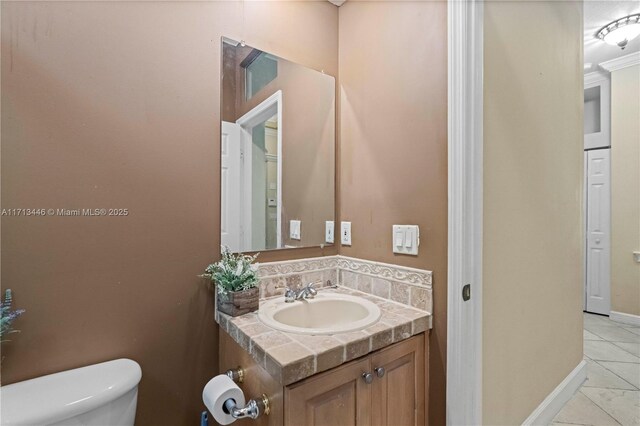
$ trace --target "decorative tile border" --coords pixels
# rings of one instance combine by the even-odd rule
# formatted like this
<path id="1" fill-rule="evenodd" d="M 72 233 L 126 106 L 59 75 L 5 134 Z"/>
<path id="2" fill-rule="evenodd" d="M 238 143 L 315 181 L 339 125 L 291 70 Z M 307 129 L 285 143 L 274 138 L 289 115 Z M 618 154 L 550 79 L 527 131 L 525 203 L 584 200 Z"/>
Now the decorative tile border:
<path id="1" fill-rule="evenodd" d="M 338 261 L 337 256 L 328 256 L 324 257 L 320 257 L 303 259 L 286 261 L 263 263 L 257 263 L 258 269 L 258 276 L 261 278 L 266 278 L 283 276 L 295 274 L 299 274 L 337 268 Z"/>
<path id="2" fill-rule="evenodd" d="M 431 289 L 432 285 L 432 272 L 430 271 L 389 264 L 347 257 L 336 255 L 339 269 L 367 275 L 407 284 L 424 286 Z"/>

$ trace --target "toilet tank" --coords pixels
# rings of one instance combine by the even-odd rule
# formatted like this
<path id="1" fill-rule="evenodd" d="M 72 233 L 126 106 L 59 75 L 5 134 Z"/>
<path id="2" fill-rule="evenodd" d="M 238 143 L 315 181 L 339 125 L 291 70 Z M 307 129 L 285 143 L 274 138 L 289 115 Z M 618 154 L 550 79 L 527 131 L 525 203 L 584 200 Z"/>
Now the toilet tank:
<path id="1" fill-rule="evenodd" d="M 40 377 L 29 380 L 0 387 L 0 422 L 2 426 L 19 425 L 87 425 L 132 426 L 134 423 L 137 399 L 137 387 L 141 377 L 141 368 L 136 362 L 129 359 L 119 359 Z"/>

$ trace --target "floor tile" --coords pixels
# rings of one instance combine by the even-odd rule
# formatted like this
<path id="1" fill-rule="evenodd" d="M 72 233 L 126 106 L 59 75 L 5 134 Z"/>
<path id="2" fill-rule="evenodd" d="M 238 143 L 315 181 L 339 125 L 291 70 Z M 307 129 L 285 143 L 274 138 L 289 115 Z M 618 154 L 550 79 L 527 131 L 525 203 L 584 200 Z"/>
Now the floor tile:
<path id="1" fill-rule="evenodd" d="M 635 334 L 621 327 L 599 326 L 592 326 L 586 330 L 605 340 L 613 342 L 623 342 L 640 343 L 640 335 Z"/>
<path id="2" fill-rule="evenodd" d="M 621 327 L 628 331 L 635 334 L 640 335 L 640 327 L 624 326 L 624 325 Z"/>
<path id="3" fill-rule="evenodd" d="M 596 360 L 626 362 L 631 362 L 640 363 L 640 358 L 639 358 L 620 348 L 609 342 L 603 341 L 584 341 L 584 353 L 591 359 Z"/>
<path id="4" fill-rule="evenodd" d="M 584 328 L 588 328 L 588 326 L 616 326 L 616 323 L 612 322 L 608 317 L 599 315 L 593 314 L 584 313 L 583 317 L 584 319 Z"/>
<path id="5" fill-rule="evenodd" d="M 583 388 L 582 391 L 587 397 L 621 424 L 625 426 L 635 426 L 640 425 L 640 391 L 635 391 L 595 388 Z"/>
<path id="6" fill-rule="evenodd" d="M 562 409 L 553 420 L 553 422 L 586 425 L 600 426 L 619 425 L 619 423 L 613 418 L 582 393 L 578 391 L 574 396 Z"/>
<path id="7" fill-rule="evenodd" d="M 617 389 L 632 390 L 638 390 L 635 386 L 622 379 L 622 378 L 615 374 L 596 362 L 591 360 L 587 362 L 587 379 L 583 385 L 585 387 L 593 387 Z"/>
<path id="8" fill-rule="evenodd" d="M 636 343 L 616 342 L 611 342 L 613 343 L 617 346 L 630 353 L 638 357 L 640 357 L 640 343 Z"/>
<path id="9" fill-rule="evenodd" d="M 552 426 L 600 425 L 629 425 L 640 426 L 640 339 L 640 327 L 615 322 L 604 316 L 584 313 L 584 352 L 583 357 L 587 364 L 587 379 L 579 391 L 563 408 L 553 421 Z"/>
<path id="10" fill-rule="evenodd" d="M 635 363 L 613 362 L 607 362 L 601 361 L 597 363 L 622 378 L 626 381 L 640 389 L 640 364 Z"/>
<path id="11" fill-rule="evenodd" d="M 584 341 L 585 340 L 603 340 L 603 339 L 596 335 L 586 330 L 583 330 Z"/>

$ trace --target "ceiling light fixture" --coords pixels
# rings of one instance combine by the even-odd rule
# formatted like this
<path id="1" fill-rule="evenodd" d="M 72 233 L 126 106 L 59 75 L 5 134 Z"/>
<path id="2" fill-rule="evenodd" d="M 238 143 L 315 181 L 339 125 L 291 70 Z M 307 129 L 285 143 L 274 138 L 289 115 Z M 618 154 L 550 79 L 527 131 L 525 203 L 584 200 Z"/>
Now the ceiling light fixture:
<path id="1" fill-rule="evenodd" d="M 628 42 L 640 35 L 640 13 L 636 13 L 614 21 L 601 28 L 596 34 L 597 38 L 611 45 L 616 45 L 623 49 L 627 46 Z"/>

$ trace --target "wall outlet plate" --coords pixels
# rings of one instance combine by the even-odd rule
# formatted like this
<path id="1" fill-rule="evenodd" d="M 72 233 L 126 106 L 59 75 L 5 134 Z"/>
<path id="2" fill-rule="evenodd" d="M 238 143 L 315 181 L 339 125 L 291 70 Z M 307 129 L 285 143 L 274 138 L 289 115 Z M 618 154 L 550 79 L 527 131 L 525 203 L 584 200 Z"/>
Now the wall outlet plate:
<path id="1" fill-rule="evenodd" d="M 341 244 L 343 245 L 350 246 L 351 244 L 351 222 L 341 222 Z"/>
<path id="2" fill-rule="evenodd" d="M 299 220 L 291 220 L 290 223 L 290 239 L 297 240 L 301 240 L 301 221 Z"/>
<path id="3" fill-rule="evenodd" d="M 325 224 L 325 242 L 328 243 L 334 243 L 334 221 L 326 221 Z"/>

